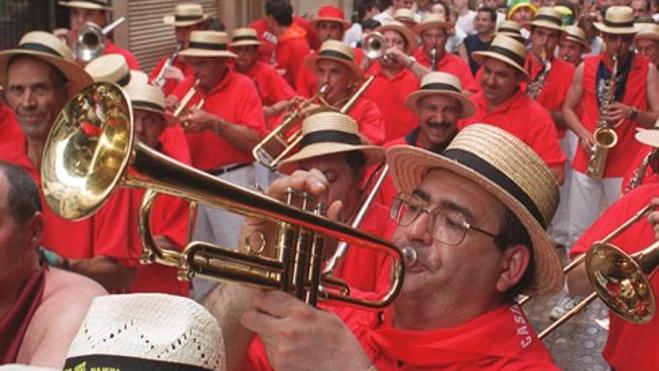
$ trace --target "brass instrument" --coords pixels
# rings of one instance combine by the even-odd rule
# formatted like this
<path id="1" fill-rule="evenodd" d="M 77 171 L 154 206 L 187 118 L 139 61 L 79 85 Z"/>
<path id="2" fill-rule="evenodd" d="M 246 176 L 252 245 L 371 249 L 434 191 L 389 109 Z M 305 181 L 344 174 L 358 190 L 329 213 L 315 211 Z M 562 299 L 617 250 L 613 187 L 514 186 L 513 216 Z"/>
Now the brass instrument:
<path id="1" fill-rule="evenodd" d="M 394 62 L 390 54 L 385 53 L 387 48 L 388 48 L 388 44 L 382 33 L 375 31 L 368 34 L 364 40 L 362 48 L 364 54 L 367 58 L 372 60 L 381 59 L 384 64 L 390 64 Z"/>
<path id="2" fill-rule="evenodd" d="M 604 172 L 609 150 L 617 144 L 618 137 L 613 124 L 604 118 L 611 104 L 615 99 L 616 81 L 619 61 L 617 55 L 613 55 L 613 65 L 611 73 L 611 78 L 606 83 L 603 100 L 600 103 L 600 113 L 593 136 L 595 143 L 591 149 L 591 153 L 589 159 L 587 171 L 588 175 L 594 178 L 598 179 L 602 177 Z"/>
<path id="3" fill-rule="evenodd" d="M 275 171 L 282 160 L 294 150 L 302 139 L 302 132 L 299 128 L 287 136 L 290 130 L 303 119 L 302 115 L 307 108 L 316 101 L 320 101 L 322 107 L 318 110 L 330 110 L 335 109 L 323 98 L 329 89 L 328 84 L 323 84 L 315 95 L 311 98 L 306 100 L 295 109 L 291 111 L 280 125 L 271 132 L 259 143 L 253 148 L 252 153 L 254 157 L 257 161 L 271 170 Z M 374 77 L 370 76 L 338 111 L 345 114 L 349 111 L 357 100 L 373 81 Z"/>
<path id="4" fill-rule="evenodd" d="M 88 217 L 100 208 L 117 186 L 143 188 L 147 190 L 140 213 L 139 226 L 143 243 L 143 262 L 154 262 L 178 268 L 180 278 L 188 279 L 196 275 L 283 290 L 294 293 L 312 305 L 318 299 L 327 299 L 370 308 L 380 308 L 391 304 L 401 288 L 404 273 L 401 263 L 401 253 L 389 242 L 313 213 L 296 208 L 262 194 L 234 185 L 172 159 L 145 145 L 135 138 L 132 107 L 125 93 L 115 84 L 102 82 L 90 85 L 79 92 L 59 114 L 45 144 L 41 173 L 44 196 L 50 208 L 58 215 L 68 220 L 76 220 Z M 193 242 L 187 245 L 182 252 L 158 248 L 150 232 L 149 218 L 153 199 L 157 193 L 164 193 L 224 208 L 251 217 L 277 223 L 281 230 L 276 258 L 257 256 L 258 250 L 250 248 L 252 254 L 248 255 L 203 242 Z M 321 273 L 322 241 L 321 233 L 330 237 L 390 253 L 393 257 L 392 279 L 389 291 L 376 300 L 364 300 L 350 296 L 349 287 L 341 280 Z M 104 107 L 104 120 L 90 120 L 85 113 L 86 105 Z M 84 130 L 84 125 L 93 125 L 99 130 Z"/>
<path id="5" fill-rule="evenodd" d="M 199 109 L 204 105 L 205 101 L 203 97 L 195 104 L 190 104 L 191 100 L 193 99 L 196 94 L 196 88 L 198 85 L 200 80 L 196 78 L 194 85 L 188 90 L 179 103 L 178 107 L 176 109 L 173 114 L 173 116 L 182 121 L 184 126 L 186 126 L 186 118 L 191 114 L 193 110 Z"/>
<path id="6" fill-rule="evenodd" d="M 655 162 L 659 153 L 656 148 L 648 153 L 643 160 L 639 168 L 635 169 L 633 173 L 632 177 L 629 182 L 625 188 L 623 193 L 627 193 L 642 184 L 647 169 L 654 160 Z"/>
<path id="7" fill-rule="evenodd" d="M 537 100 L 546 82 L 547 77 L 550 72 L 552 66 L 551 61 L 547 58 L 545 49 L 543 48 L 540 53 L 540 59 L 543 65 L 543 69 L 536 77 L 528 86 L 526 92 L 527 96 L 534 100 Z"/>
<path id="8" fill-rule="evenodd" d="M 155 86 L 162 89 L 166 82 L 165 73 L 173 64 L 178 55 L 182 48 L 182 43 L 177 43 L 176 48 L 170 55 L 163 65 L 157 76 L 155 78 L 152 83 Z"/>
<path id="9" fill-rule="evenodd" d="M 434 46 L 431 51 L 431 60 L 430 71 L 432 72 L 436 71 L 437 56 L 438 54 L 437 48 L 438 47 Z"/>
<path id="10" fill-rule="evenodd" d="M 537 335 L 542 339 L 565 322 L 577 314 L 591 302 L 599 296 L 610 309 L 624 320 L 637 324 L 643 324 L 649 322 L 654 317 L 656 309 L 656 300 L 650 283 L 648 279 L 659 263 L 659 241 L 655 242 L 648 247 L 630 256 L 609 242 L 618 236 L 631 225 L 646 217 L 655 208 L 651 205 L 647 205 L 624 223 L 600 241 L 596 242 L 585 254 L 576 259 L 565 268 L 565 272 L 570 271 L 579 264 L 585 262 L 588 276 L 591 283 L 594 287 L 595 291 L 579 303 L 575 307 Z"/>
<path id="11" fill-rule="evenodd" d="M 76 59 L 86 63 L 102 55 L 105 49 L 105 38 L 109 33 L 125 21 L 125 17 L 121 17 L 102 29 L 99 26 L 92 22 L 87 22 L 77 33 L 76 42 L 74 46 L 74 51 Z"/>

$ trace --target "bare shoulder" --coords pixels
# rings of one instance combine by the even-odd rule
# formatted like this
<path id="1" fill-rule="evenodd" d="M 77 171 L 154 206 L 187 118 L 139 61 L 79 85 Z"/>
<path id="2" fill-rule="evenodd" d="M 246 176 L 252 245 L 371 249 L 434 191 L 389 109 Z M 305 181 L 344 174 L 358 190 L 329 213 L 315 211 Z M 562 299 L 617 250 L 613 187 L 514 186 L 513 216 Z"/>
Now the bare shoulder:
<path id="1" fill-rule="evenodd" d="M 27 329 L 18 358 L 18 362 L 49 367 L 62 367 L 69 346 L 81 325 L 93 298 L 107 294 L 104 288 L 92 280 L 80 275 L 56 269 L 51 269 L 46 272 L 46 282 L 42 300 Z"/>

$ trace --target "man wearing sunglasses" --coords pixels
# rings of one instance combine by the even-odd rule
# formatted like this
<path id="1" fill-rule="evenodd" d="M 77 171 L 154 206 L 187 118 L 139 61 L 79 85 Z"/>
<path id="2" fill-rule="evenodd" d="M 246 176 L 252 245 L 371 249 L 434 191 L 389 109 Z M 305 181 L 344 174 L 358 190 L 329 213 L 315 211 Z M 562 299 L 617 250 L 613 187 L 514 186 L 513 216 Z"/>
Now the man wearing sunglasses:
<path id="1" fill-rule="evenodd" d="M 402 287 L 392 306 L 376 312 L 344 307 L 332 307 L 332 312 L 311 307 L 282 291 L 263 291 L 236 285 L 223 285 L 222 300 L 210 309 L 220 321 L 225 336 L 233 340 L 227 344 L 227 368 L 232 369 L 303 369 L 326 370 L 469 369 L 556 369 L 547 350 L 537 337 L 514 298 L 519 293 L 545 294 L 558 291 L 563 283 L 562 267 L 545 229 L 555 211 L 558 200 L 558 188 L 550 171 L 532 149 L 507 132 L 492 126 L 475 124 L 462 130 L 440 156 L 419 148 L 397 145 L 387 150 L 387 162 L 399 193 L 390 215 L 398 225 L 393 238 L 393 243 L 409 257 Z M 330 185 L 320 172 L 312 170 L 297 172 L 272 184 L 267 192 L 278 199 L 290 187 L 322 198 Z M 274 239 L 262 222 L 248 224 L 246 228 L 265 233 L 268 243 Z M 341 204 L 328 204 L 328 217 L 333 218 L 340 214 Z M 248 346 L 255 333 L 260 341 Z"/>

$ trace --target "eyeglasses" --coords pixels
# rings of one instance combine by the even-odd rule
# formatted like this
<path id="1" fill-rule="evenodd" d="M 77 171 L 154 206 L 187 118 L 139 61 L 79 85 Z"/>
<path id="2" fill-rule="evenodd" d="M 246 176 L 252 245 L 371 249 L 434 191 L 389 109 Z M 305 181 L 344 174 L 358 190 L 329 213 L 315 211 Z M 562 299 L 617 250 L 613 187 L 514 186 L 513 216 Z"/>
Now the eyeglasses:
<path id="1" fill-rule="evenodd" d="M 452 245 L 458 245 L 463 241 L 468 230 L 474 230 L 496 239 L 498 235 L 473 226 L 467 222 L 464 214 L 459 211 L 447 209 L 446 207 L 438 206 L 431 208 L 422 205 L 424 202 L 410 195 L 400 193 L 394 201 L 391 210 L 391 217 L 399 226 L 408 226 L 414 222 L 421 214 L 427 213 L 430 218 L 431 233 L 434 239 L 441 243 Z"/>

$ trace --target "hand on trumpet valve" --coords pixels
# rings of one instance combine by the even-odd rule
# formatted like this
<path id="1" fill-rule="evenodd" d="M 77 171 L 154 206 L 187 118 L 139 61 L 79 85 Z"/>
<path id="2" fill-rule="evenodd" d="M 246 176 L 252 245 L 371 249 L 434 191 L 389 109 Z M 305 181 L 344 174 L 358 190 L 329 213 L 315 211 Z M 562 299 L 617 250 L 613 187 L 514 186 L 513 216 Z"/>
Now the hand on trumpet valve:
<path id="1" fill-rule="evenodd" d="M 386 65 L 409 65 L 410 57 L 403 51 L 395 47 L 389 47 L 386 51 L 382 58 L 382 62 Z"/>

